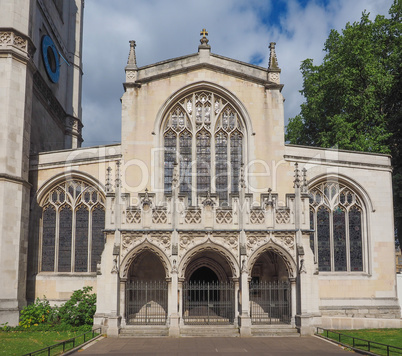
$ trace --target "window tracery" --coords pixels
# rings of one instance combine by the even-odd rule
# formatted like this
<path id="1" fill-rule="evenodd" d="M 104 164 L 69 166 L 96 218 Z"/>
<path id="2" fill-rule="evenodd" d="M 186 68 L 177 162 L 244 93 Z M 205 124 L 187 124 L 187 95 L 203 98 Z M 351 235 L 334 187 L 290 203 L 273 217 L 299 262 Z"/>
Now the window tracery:
<path id="1" fill-rule="evenodd" d="M 323 182 L 310 189 L 310 228 L 315 231 L 310 234 L 310 245 L 316 257 L 319 271 L 363 271 L 363 231 L 362 227 L 364 210 L 360 197 L 351 189 L 342 183 L 334 182 Z"/>
<path id="2" fill-rule="evenodd" d="M 167 114 L 164 119 L 163 131 L 164 149 L 164 193 L 172 193 L 172 179 L 174 163 L 177 159 L 180 169 L 180 193 L 187 195 L 190 206 L 197 194 L 209 192 L 217 193 L 221 205 L 228 205 L 229 199 L 229 193 L 237 193 L 239 189 L 240 166 L 243 162 L 244 140 L 244 130 L 239 113 L 227 100 L 213 92 L 205 90 L 199 90 L 179 100 Z M 214 156 L 215 163 L 211 160 Z"/>
<path id="3" fill-rule="evenodd" d="M 41 265 L 41 271 L 56 272 L 96 272 L 96 263 L 100 260 L 104 243 L 103 232 L 105 221 L 104 197 L 97 189 L 80 180 L 69 180 L 59 184 L 50 191 L 46 196 L 42 214 Z"/>

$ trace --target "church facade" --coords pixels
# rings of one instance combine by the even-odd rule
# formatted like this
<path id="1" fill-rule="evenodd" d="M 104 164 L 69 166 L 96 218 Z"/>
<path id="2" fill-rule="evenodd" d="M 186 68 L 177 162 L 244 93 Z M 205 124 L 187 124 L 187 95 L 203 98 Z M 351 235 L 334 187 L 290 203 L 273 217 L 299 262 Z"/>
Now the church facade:
<path id="1" fill-rule="evenodd" d="M 85 148 L 73 147 L 31 155 L 29 162 L 30 203 L 24 202 L 29 219 L 27 252 L 15 255 L 27 277 L 19 281 L 26 289 L 26 299 L 31 300 L 45 296 L 53 303 L 62 303 L 77 289 L 91 285 L 97 293 L 97 309 L 93 324 L 103 327 L 108 336 L 117 336 L 126 330 L 163 329 L 167 335 L 180 336 L 190 327 L 201 329 L 209 325 L 235 330 L 242 336 L 257 335 L 271 326 L 297 328 L 301 334 L 311 334 L 316 326 L 340 328 L 401 327 L 401 315 L 396 290 L 391 172 L 390 156 L 287 145 L 284 141 L 284 100 L 274 42 L 269 45 L 270 57 L 268 67 L 264 68 L 213 54 L 204 29 L 197 53 L 141 67 L 137 67 L 135 42 L 131 40 L 122 100 L 122 144 Z M 3 221 L 3 242 L 6 229 Z"/>

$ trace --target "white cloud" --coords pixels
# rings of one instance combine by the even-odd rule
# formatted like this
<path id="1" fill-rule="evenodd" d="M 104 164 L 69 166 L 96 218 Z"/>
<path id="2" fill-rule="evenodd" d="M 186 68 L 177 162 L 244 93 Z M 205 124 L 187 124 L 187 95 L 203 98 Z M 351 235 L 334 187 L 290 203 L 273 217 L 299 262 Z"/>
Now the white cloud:
<path id="1" fill-rule="evenodd" d="M 303 7 L 295 0 L 218 0 L 206 0 L 202 1 L 176 0 L 165 1 L 161 0 L 86 0 L 84 14 L 84 38 L 83 117 L 85 146 L 120 142 L 120 123 L 121 115 L 120 98 L 123 93 L 124 69 L 126 64 L 129 47 L 128 41 L 134 39 L 137 43 L 137 59 L 139 67 L 162 60 L 196 52 L 199 44 L 199 32 L 203 27 L 208 30 L 212 52 L 247 62 L 255 58 L 263 58 L 261 65 L 266 67 L 268 60 L 268 43 L 275 40 L 279 64 L 282 69 L 281 82 L 285 84 L 283 93 L 286 99 L 285 106 L 285 120 L 297 114 L 302 100 L 299 91 L 303 85 L 299 69 L 302 59 L 313 58 L 315 63 L 320 63 L 324 54 L 322 48 L 331 28 L 341 31 L 347 22 L 358 21 L 364 8 L 373 15 L 386 14 L 393 0 L 333 0 L 325 7 L 320 0 L 311 0 Z M 273 25 L 266 21 L 272 10 L 272 1 L 282 1 L 288 10 L 277 19 L 281 26 Z"/>

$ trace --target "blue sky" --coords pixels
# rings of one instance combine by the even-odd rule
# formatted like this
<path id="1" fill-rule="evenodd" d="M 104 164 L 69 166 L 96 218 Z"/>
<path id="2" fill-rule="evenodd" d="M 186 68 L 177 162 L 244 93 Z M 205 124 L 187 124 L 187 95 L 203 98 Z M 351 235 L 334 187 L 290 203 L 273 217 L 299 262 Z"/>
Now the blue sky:
<path id="1" fill-rule="evenodd" d="M 142 66 L 163 60 L 197 52 L 201 28 L 207 28 L 212 52 L 221 55 L 266 67 L 269 57 L 268 42 L 277 42 L 276 48 L 279 65 L 282 69 L 281 82 L 285 85 L 282 93 L 285 98 L 285 121 L 299 113 L 299 109 L 303 99 L 299 92 L 302 87 L 302 79 L 299 68 L 302 60 L 312 58 L 317 65 L 321 62 L 324 54 L 322 50 L 331 28 L 341 31 L 347 22 L 359 21 L 363 10 L 370 12 L 372 20 L 376 14 L 387 15 L 393 0 L 192 0 L 86 0 L 84 12 L 83 89 L 83 125 L 84 146 L 101 145 L 120 142 L 121 132 L 121 110 L 120 99 L 123 93 L 124 70 L 127 60 L 130 40 L 136 40 L 137 44 L 136 52 L 138 65 Z"/>

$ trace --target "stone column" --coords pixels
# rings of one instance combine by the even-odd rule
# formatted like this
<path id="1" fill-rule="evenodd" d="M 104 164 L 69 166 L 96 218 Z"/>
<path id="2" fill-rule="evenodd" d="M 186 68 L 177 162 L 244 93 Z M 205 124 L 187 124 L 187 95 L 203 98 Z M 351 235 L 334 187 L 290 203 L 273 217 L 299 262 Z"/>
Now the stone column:
<path id="1" fill-rule="evenodd" d="M 242 261 L 241 274 L 241 304 L 240 327 L 240 336 L 251 336 L 251 319 L 249 313 L 250 308 L 249 297 L 249 275 L 247 267 L 247 262 L 245 256 Z"/>
<path id="2" fill-rule="evenodd" d="M 297 293 L 296 278 L 293 277 L 288 280 L 290 280 L 291 294 L 291 324 L 294 328 L 295 326 L 295 318 L 297 311 Z"/>
<path id="3" fill-rule="evenodd" d="M 168 299 L 168 314 L 170 319 L 169 326 L 169 336 L 178 337 L 180 332 L 179 324 L 180 318 L 178 310 L 178 271 L 176 263 L 176 260 L 173 260 L 173 265 L 171 273 L 170 287 Z"/>

